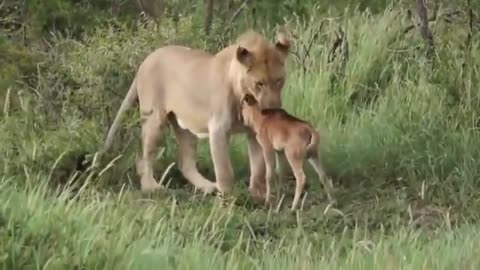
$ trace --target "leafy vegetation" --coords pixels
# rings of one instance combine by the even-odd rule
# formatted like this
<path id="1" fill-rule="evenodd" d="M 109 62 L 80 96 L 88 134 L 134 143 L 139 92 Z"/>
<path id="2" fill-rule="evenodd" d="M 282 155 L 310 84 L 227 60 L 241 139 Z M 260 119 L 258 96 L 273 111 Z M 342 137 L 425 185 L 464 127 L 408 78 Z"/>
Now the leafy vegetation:
<path id="1" fill-rule="evenodd" d="M 479 108 L 480 29 L 476 3 L 444 4 L 436 14 L 430 6 L 430 16 L 438 16 L 430 24 L 435 43 L 435 57 L 427 59 L 423 38 L 407 17 L 407 8 L 416 8 L 412 0 L 386 6 L 387 1 L 359 1 L 357 6 L 345 6 L 349 1 L 336 1 L 335 5 L 314 1 L 282 1 L 277 10 L 273 1 L 258 3 L 231 1 L 216 3 L 210 33 L 205 35 L 205 3 L 188 4 L 184 1 L 81 1 L 51 0 L 39 2 L 27 0 L 0 3 L 0 104 L 2 108 L 0 143 L 1 176 L 0 183 L 0 262 L 2 269 L 64 269 L 68 267 L 91 269 L 290 269 L 294 268 L 361 269 L 477 269 L 480 263 L 475 253 L 479 237 L 478 225 L 480 201 L 477 195 L 480 163 Z M 78 164 L 81 157 L 98 149 L 140 62 L 152 49 L 168 44 L 182 44 L 214 51 L 228 43 L 249 26 L 270 35 L 285 18 L 295 38 L 283 100 L 287 110 L 313 123 L 327 135 L 322 150 L 336 189 L 337 205 L 328 206 L 320 186 L 306 165 L 310 186 L 301 212 L 292 213 L 285 206 L 278 211 L 252 204 L 247 193 L 248 164 L 244 137 L 235 137 L 231 150 L 236 175 L 235 200 L 223 206 L 214 197 L 195 194 L 172 163 L 176 160 L 176 146 L 171 132 L 164 134 L 156 165 L 156 179 L 165 178 L 170 188 L 156 194 L 140 194 L 133 164 L 139 148 L 139 127 L 134 109 L 116 138 L 116 142 L 99 172 L 90 172 Z M 214 178 L 207 142 L 199 144 L 199 168 L 210 178 Z M 292 198 L 294 181 L 288 181 L 283 205 L 288 206 Z"/>

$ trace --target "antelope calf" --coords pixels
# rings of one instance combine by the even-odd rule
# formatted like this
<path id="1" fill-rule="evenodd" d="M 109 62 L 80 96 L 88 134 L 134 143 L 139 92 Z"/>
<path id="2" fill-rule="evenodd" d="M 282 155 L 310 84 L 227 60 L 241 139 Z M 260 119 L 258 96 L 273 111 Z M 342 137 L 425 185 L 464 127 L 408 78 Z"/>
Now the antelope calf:
<path id="1" fill-rule="evenodd" d="M 298 205 L 300 196 L 304 189 L 305 183 L 305 174 L 303 170 L 303 163 L 305 158 L 307 159 L 318 175 L 323 186 L 327 194 L 328 199 L 332 201 L 331 192 L 332 188 L 330 180 L 325 181 L 326 175 L 322 167 L 318 151 L 319 134 L 310 124 L 289 114 L 284 109 L 260 109 L 257 101 L 254 96 L 250 94 L 246 94 L 242 99 L 241 107 L 244 124 L 255 132 L 257 139 L 263 150 L 266 167 L 266 202 L 270 204 L 271 194 L 271 183 L 273 175 L 273 169 L 275 162 L 275 151 L 284 151 L 287 160 L 291 167 L 296 179 L 296 186 L 295 193 L 291 209 L 295 210 Z"/>

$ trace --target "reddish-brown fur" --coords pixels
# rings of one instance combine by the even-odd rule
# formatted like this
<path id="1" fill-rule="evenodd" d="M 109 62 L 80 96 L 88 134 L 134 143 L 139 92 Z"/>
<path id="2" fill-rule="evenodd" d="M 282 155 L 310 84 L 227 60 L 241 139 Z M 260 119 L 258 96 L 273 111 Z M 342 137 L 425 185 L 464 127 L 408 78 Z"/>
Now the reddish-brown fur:
<path id="1" fill-rule="evenodd" d="M 287 159 L 294 173 L 296 180 L 296 188 L 294 198 L 292 205 L 292 210 L 297 208 L 300 196 L 304 189 L 305 183 L 305 175 L 303 169 L 303 163 L 304 159 L 308 159 L 310 163 L 317 173 L 329 199 L 332 199 L 330 192 L 332 188 L 330 181 L 325 181 L 326 175 L 322 167 L 318 151 L 319 135 L 317 131 L 307 122 L 291 115 L 284 110 L 279 108 L 271 109 L 260 109 L 257 100 L 251 95 L 247 93 L 242 100 L 242 115 L 244 123 L 254 131 L 257 139 L 263 150 L 266 163 L 266 200 L 269 204 L 271 195 L 271 182 L 273 175 L 274 157 L 275 151 L 284 151 Z"/>

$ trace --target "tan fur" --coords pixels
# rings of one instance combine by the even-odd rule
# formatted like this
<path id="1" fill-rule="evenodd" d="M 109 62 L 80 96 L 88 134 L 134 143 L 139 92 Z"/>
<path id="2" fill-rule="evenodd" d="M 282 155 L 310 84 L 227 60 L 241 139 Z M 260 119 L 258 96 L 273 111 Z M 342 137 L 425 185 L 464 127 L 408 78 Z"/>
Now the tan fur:
<path id="1" fill-rule="evenodd" d="M 262 110 L 257 101 L 252 95 L 246 94 L 242 101 L 242 116 L 245 124 L 251 128 L 255 133 L 258 141 L 262 147 L 266 164 L 266 202 L 269 203 L 271 196 L 271 183 L 273 175 L 274 157 L 275 150 L 284 152 L 288 162 L 291 167 L 296 179 L 296 186 L 294 198 L 292 205 L 292 210 L 296 209 L 298 205 L 300 196 L 304 189 L 305 183 L 305 175 L 303 169 L 303 162 L 306 157 L 309 162 L 319 176 L 320 180 L 323 185 L 329 200 L 332 200 L 331 194 L 332 186 L 330 179 L 325 182 L 326 175 L 322 167 L 318 152 L 319 134 L 310 124 L 289 114 L 281 108 Z"/>
<path id="2" fill-rule="evenodd" d="M 232 134 L 246 131 L 240 118 L 240 107 L 241 97 L 246 93 L 251 93 L 259 100 L 261 107 L 281 107 L 281 92 L 285 77 L 285 63 L 290 44 L 284 34 L 279 35 L 276 42 L 272 44 L 257 32 L 248 31 L 239 38 L 237 42 L 212 55 L 202 50 L 179 46 L 167 46 L 158 49 L 146 57 L 140 67 L 108 133 L 103 150 L 107 151 L 112 143 L 114 134 L 119 126 L 121 116 L 138 97 L 140 112 L 143 118 L 142 131 L 143 152 L 137 163 L 137 171 L 141 178 L 141 190 L 152 190 L 160 187 L 154 178 L 152 164 L 161 130 L 169 124 L 173 128 L 178 144 L 178 165 L 185 178 L 197 188 L 209 193 L 216 189 L 222 192 L 228 192 L 232 189 L 233 175 L 232 167 L 228 153 L 229 139 Z M 251 172 L 249 190 L 253 196 L 258 195 L 264 187 L 265 179 L 264 161 L 261 149 L 252 133 L 247 131 Z M 215 172 L 216 184 L 203 177 L 198 171 L 196 165 L 196 150 L 198 138 L 208 138 Z"/>

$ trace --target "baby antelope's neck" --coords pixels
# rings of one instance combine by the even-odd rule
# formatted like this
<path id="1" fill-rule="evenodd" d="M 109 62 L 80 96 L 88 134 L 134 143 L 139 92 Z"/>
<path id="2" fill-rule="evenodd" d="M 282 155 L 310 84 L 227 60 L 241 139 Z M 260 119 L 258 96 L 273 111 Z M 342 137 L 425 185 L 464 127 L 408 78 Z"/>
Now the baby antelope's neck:
<path id="1" fill-rule="evenodd" d="M 251 127 L 254 131 L 256 134 L 261 128 L 264 116 L 262 114 L 260 109 L 257 108 L 253 110 L 251 116 Z"/>

